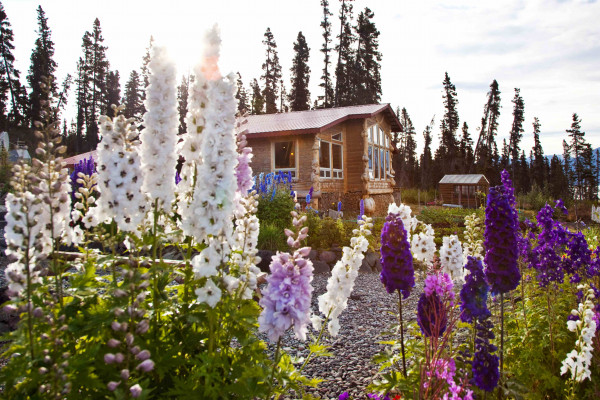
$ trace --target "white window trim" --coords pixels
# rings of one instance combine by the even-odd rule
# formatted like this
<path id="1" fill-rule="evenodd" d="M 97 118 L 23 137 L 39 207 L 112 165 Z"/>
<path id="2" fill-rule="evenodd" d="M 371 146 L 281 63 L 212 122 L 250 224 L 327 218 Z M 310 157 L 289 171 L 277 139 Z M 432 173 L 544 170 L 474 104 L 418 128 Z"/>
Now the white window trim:
<path id="1" fill-rule="evenodd" d="M 292 172 L 293 174 L 292 181 L 298 181 L 298 170 L 299 164 L 298 145 L 298 141 L 295 139 L 288 140 L 275 140 L 271 141 L 271 171 L 276 173 L 280 171 L 283 172 Z M 283 142 L 294 142 L 294 152 L 295 168 L 275 168 L 275 144 Z"/>
<path id="2" fill-rule="evenodd" d="M 321 179 L 329 179 L 344 180 L 344 171 L 343 173 L 344 165 L 344 157 L 343 150 L 344 148 L 342 140 L 329 140 L 319 139 L 319 148 L 325 143 L 329 146 L 329 167 L 324 167 L 320 164 L 320 173 L 319 174 Z M 341 169 L 333 168 L 333 144 L 339 145 L 341 148 Z M 322 176 L 321 172 L 329 172 L 329 176 Z M 343 140 L 343 133 L 342 138 Z"/>
<path id="3" fill-rule="evenodd" d="M 371 160 L 371 165 L 369 168 L 369 180 L 382 181 L 392 178 L 390 173 L 392 166 L 391 160 L 392 154 L 391 139 L 390 135 L 377 124 L 368 127 L 367 144 L 367 157 L 369 148 L 372 147 Z M 379 173 L 380 171 L 379 177 L 375 178 L 375 152 L 377 152 L 378 164 L 377 168 L 380 168 Z M 385 169 L 385 155 L 389 150 L 389 165 Z M 381 176 L 381 170 L 380 166 L 383 164 L 384 168 L 384 177 Z M 383 149 L 384 159 L 380 161 L 381 153 Z M 383 144 L 380 144 L 380 138 L 383 138 Z M 380 130 L 383 135 L 380 134 Z"/>

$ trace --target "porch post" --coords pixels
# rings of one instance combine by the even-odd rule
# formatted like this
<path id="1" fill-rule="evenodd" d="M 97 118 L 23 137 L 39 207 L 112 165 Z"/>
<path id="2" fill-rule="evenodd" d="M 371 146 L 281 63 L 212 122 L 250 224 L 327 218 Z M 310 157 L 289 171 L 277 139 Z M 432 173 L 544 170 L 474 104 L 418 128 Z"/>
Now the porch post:
<path id="1" fill-rule="evenodd" d="M 315 209 L 319 209 L 319 206 L 317 198 L 321 197 L 320 169 L 319 156 L 319 143 L 318 136 L 319 135 L 315 134 L 312 149 L 311 178 L 311 182 L 313 189 L 313 197 L 312 202 Z"/>

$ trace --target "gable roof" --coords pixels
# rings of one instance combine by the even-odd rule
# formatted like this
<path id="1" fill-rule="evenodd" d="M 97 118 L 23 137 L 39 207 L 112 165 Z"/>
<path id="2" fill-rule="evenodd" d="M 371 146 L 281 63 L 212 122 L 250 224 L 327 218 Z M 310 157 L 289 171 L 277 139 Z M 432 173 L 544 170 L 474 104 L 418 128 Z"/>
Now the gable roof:
<path id="1" fill-rule="evenodd" d="M 346 120 L 353 119 L 369 118 L 381 112 L 385 112 L 391 122 L 391 128 L 392 132 L 398 132 L 402 131 L 402 126 L 388 102 L 383 104 L 374 104 L 323 109 L 271 114 L 253 115 L 247 116 L 247 124 L 243 127 L 248 130 L 247 136 L 251 138 L 297 134 L 319 133 Z"/>
<path id="2" fill-rule="evenodd" d="M 476 184 L 480 183 L 482 178 L 488 185 L 490 183 L 485 176 L 481 174 L 459 174 L 457 175 L 446 175 L 440 180 L 439 184 Z"/>
<path id="3" fill-rule="evenodd" d="M 69 166 L 73 166 L 79 163 L 80 161 L 88 159 L 92 156 L 92 159 L 97 160 L 97 154 L 96 150 L 95 150 L 80 154 L 70 157 L 64 159 L 65 163 Z"/>

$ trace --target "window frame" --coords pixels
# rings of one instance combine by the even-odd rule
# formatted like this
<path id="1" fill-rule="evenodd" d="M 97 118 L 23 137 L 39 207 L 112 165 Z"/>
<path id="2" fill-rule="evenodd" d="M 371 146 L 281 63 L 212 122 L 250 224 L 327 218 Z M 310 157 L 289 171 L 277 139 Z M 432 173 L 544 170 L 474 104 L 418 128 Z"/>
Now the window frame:
<path id="1" fill-rule="evenodd" d="M 299 160 L 298 153 L 298 143 L 296 139 L 291 139 L 287 140 L 275 140 L 271 141 L 271 168 L 272 172 L 292 172 L 292 180 L 298 180 L 298 164 Z M 294 168 L 276 168 L 276 163 L 275 156 L 276 158 L 276 153 L 275 149 L 276 143 L 293 143 L 294 161 Z"/>
<path id="2" fill-rule="evenodd" d="M 343 136 L 342 132 L 340 132 L 331 135 L 331 136 L 328 140 L 319 138 L 319 160 L 320 170 L 319 177 L 323 179 L 331 179 L 344 180 L 344 155 Z M 333 163 L 333 152 L 334 146 L 340 146 L 340 154 L 341 168 L 334 168 Z M 321 165 L 321 149 L 325 144 L 328 148 L 329 152 L 329 166 L 325 166 Z M 339 139 L 335 139 L 333 138 L 339 135 Z"/>
<path id="3" fill-rule="evenodd" d="M 377 123 L 368 127 L 367 142 L 367 151 L 368 161 L 369 179 L 379 181 L 386 180 L 391 177 L 391 156 L 392 152 L 391 141 L 391 137 Z"/>

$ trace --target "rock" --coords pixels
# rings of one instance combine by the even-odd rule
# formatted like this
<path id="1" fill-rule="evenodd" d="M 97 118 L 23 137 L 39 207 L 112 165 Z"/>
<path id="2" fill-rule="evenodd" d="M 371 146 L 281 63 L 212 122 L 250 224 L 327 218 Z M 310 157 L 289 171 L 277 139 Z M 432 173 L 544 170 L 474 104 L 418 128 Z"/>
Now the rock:
<path id="1" fill-rule="evenodd" d="M 322 251 L 319 258 L 320 260 L 329 264 L 333 264 L 337 261 L 337 257 L 335 252 L 331 251 Z"/>
<path id="2" fill-rule="evenodd" d="M 365 273 L 376 272 L 380 272 L 381 270 L 380 257 L 379 253 L 373 252 L 368 251 L 364 259 L 359 272 Z"/>
<path id="3" fill-rule="evenodd" d="M 314 262 L 314 261 L 318 260 L 318 251 L 316 250 L 311 250 L 308 257 L 310 260 Z"/>
<path id="4" fill-rule="evenodd" d="M 314 272 L 315 274 L 320 273 L 330 273 L 331 270 L 329 266 L 326 262 L 318 260 L 314 261 L 313 262 Z"/>

